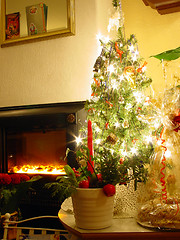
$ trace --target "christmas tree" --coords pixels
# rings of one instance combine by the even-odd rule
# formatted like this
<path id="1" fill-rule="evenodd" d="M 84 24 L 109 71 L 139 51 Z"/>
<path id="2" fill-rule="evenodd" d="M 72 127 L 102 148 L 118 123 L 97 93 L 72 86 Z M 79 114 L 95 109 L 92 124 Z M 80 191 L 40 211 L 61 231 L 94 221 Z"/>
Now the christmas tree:
<path id="1" fill-rule="evenodd" d="M 151 85 L 152 80 L 146 76 L 145 70 L 147 63 L 139 55 L 136 37 L 132 34 L 128 39 L 125 38 L 123 21 L 121 6 L 121 1 L 113 0 L 113 5 L 115 12 L 113 16 L 110 20 L 109 28 L 117 27 L 117 39 L 106 41 L 100 40 L 102 50 L 94 65 L 94 75 L 93 82 L 91 86 L 92 92 L 91 99 L 86 101 L 85 107 L 88 117 L 92 121 L 94 157 L 96 161 L 95 169 L 103 175 L 103 181 L 115 183 L 118 179 L 120 183 L 126 183 L 131 180 L 135 180 L 135 184 L 139 181 L 145 181 L 147 176 L 147 166 L 151 155 L 153 151 L 153 147 L 151 142 L 152 128 L 153 123 L 152 118 L 153 110 L 151 105 L 150 98 L 146 96 L 145 91 Z M 86 136 L 82 132 L 82 137 Z M 87 145 L 87 137 L 85 141 Z M 117 178 L 114 182 L 113 179 Z"/>

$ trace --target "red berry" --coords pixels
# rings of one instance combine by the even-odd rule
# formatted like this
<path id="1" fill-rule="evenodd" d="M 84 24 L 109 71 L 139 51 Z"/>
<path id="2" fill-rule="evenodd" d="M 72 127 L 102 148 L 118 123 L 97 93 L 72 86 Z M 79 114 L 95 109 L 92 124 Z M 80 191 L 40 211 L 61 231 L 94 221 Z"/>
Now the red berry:
<path id="1" fill-rule="evenodd" d="M 89 188 L 89 181 L 87 180 L 82 180 L 79 184 L 79 188 Z"/>
<path id="2" fill-rule="evenodd" d="M 104 181 L 103 180 L 101 173 L 98 173 L 97 176 L 98 181 L 100 182 Z"/>
<path id="3" fill-rule="evenodd" d="M 108 184 L 103 187 L 103 192 L 104 190 L 105 195 L 109 197 L 114 195 L 116 192 L 115 186 L 111 184 Z"/>

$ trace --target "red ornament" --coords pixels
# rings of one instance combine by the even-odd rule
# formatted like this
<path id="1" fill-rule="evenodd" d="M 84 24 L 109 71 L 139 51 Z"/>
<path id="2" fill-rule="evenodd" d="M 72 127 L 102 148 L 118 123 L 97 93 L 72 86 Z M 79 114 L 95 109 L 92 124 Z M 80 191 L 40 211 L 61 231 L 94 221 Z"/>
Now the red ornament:
<path id="1" fill-rule="evenodd" d="M 89 188 L 89 181 L 87 180 L 82 180 L 79 184 L 79 188 Z"/>
<path id="2" fill-rule="evenodd" d="M 125 160 L 123 156 L 122 159 L 121 157 L 119 162 L 121 163 L 119 164 L 123 164 L 124 160 Z"/>
<path id="3" fill-rule="evenodd" d="M 103 187 L 103 192 L 104 190 L 105 195 L 109 197 L 114 195 L 116 192 L 115 186 L 111 184 L 108 184 Z"/>
<path id="4" fill-rule="evenodd" d="M 102 174 L 100 173 L 98 173 L 97 176 L 98 181 L 101 182 L 103 181 Z"/>
<path id="5" fill-rule="evenodd" d="M 177 127 L 173 130 L 177 132 L 180 130 L 180 116 L 178 115 L 179 116 L 175 116 L 173 120 L 172 119 L 172 123 Z"/>

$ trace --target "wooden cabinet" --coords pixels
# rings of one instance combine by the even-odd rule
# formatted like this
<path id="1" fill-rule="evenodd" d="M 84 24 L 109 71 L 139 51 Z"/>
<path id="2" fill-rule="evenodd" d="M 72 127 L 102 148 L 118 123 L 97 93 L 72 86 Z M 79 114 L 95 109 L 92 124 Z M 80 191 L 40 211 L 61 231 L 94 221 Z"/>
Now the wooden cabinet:
<path id="1" fill-rule="evenodd" d="M 177 12 L 180 12 L 180 0 L 143 0 L 144 4 L 147 6 L 149 6 L 154 9 L 158 11 L 159 14 L 165 14 Z"/>

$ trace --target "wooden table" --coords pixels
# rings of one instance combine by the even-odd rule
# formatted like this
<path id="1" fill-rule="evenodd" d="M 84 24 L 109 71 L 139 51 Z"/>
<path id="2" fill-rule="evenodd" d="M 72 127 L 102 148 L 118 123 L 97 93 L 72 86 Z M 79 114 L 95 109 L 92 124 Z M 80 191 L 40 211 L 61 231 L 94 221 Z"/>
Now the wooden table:
<path id="1" fill-rule="evenodd" d="M 114 217 L 112 226 L 104 229 L 98 230 L 87 230 L 81 229 L 76 227 L 75 222 L 74 215 L 66 212 L 61 209 L 58 214 L 58 216 L 61 222 L 71 235 L 71 240 L 79 240 L 83 239 L 100 240 L 100 239 L 105 240 L 107 239 L 112 240 L 116 239 L 123 240 L 151 240 L 149 239 L 156 240 L 180 240 L 180 231 L 161 231 L 149 229 L 142 227 L 137 223 L 135 219 L 131 218 L 123 219 L 119 218 L 115 218 Z"/>

